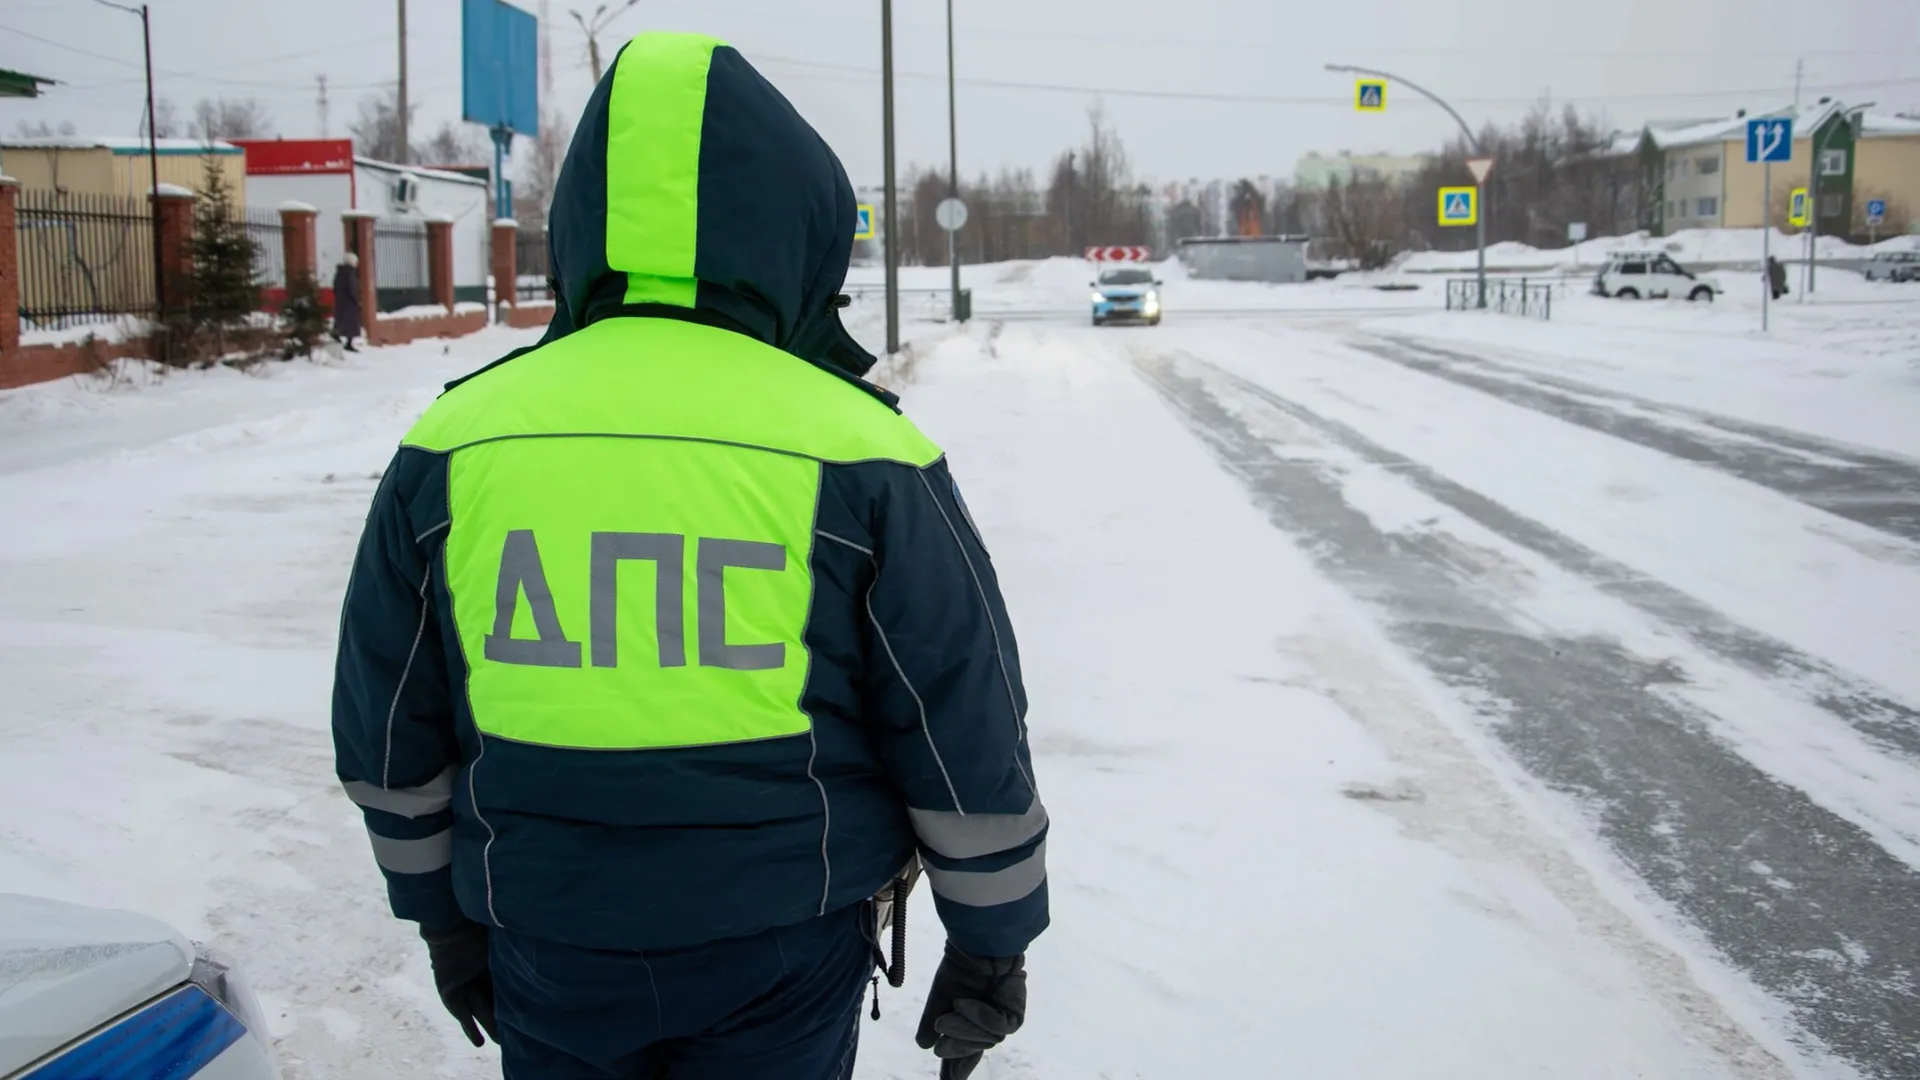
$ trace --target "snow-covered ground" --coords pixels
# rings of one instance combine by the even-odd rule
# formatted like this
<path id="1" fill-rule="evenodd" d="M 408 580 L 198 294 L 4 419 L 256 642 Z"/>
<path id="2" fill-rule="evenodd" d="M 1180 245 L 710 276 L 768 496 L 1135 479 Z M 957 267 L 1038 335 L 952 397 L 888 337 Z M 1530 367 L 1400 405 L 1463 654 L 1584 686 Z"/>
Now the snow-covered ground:
<path id="1" fill-rule="evenodd" d="M 1920 295 L 1847 304 L 1858 277 L 1811 305 L 1780 304 L 1770 336 L 1738 297 L 1710 308 L 1569 298 L 1551 323 L 1441 311 L 1437 289 L 1379 292 L 1393 274 L 1290 287 L 1196 282 L 1165 266 L 1168 323 L 1158 329 L 1088 329 L 1084 263 L 1054 260 L 965 269 L 980 317 L 966 329 L 910 320 L 911 363 L 887 374 L 911 413 L 948 451 L 1003 578 L 1030 682 L 1035 753 L 1052 814 L 1053 929 L 1033 948 L 1030 1023 L 977 1077 L 1847 1078 L 1920 1076 L 1910 995 L 1920 966 L 1920 480 L 1920 307 Z M 536 335 L 499 330 L 315 364 L 33 387 L 0 397 L 0 887 L 140 908 L 238 953 L 270 1007 L 289 1078 L 490 1075 L 491 1052 L 469 1049 L 434 1000 L 420 943 L 390 917 L 357 814 L 333 782 L 326 708 L 338 602 L 365 505 L 395 440 L 443 382 Z M 909 982 L 863 1030 L 862 1079 L 932 1075 L 910 1035 L 939 944 L 937 924 L 919 918 Z M 877 342 L 877 297 L 855 304 L 856 333 Z M 944 270 L 909 269 L 908 288 L 944 287 Z M 930 318 L 943 297 L 906 305 Z"/>

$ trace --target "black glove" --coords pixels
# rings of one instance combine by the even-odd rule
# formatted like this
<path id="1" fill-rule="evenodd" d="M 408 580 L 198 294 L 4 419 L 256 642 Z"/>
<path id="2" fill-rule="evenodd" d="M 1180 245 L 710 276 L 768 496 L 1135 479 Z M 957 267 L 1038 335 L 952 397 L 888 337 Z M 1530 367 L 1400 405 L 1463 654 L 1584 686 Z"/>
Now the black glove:
<path id="1" fill-rule="evenodd" d="M 920 1048 L 933 1050 L 942 1061 L 941 1080 L 965 1080 L 979 1064 L 982 1054 L 1019 1029 L 1024 1021 L 1027 997 L 1023 954 L 1005 958 L 975 957 L 948 943 L 932 984 L 915 1039 Z"/>
<path id="2" fill-rule="evenodd" d="M 485 1045 L 481 1032 L 498 1043 L 495 1019 L 493 982 L 490 974 L 488 928 L 484 925 L 469 921 L 447 930 L 431 931 L 422 926 L 421 935 L 428 947 L 436 989 L 447 1010 L 460 1024 L 467 1038 L 476 1048 Z"/>

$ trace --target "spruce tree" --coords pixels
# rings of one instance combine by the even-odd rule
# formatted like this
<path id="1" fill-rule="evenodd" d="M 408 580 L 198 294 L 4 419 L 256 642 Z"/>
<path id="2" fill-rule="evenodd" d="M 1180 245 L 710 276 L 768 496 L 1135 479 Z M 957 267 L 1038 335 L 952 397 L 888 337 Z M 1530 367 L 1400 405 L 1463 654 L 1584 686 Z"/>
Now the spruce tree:
<path id="1" fill-rule="evenodd" d="M 241 212 L 216 155 L 206 154 L 203 187 L 195 209 L 195 226 L 188 247 L 192 262 L 190 308 L 195 326 L 214 334 L 215 359 L 224 354 L 228 332 L 244 324 L 260 307 L 261 291 L 254 279 L 254 261 L 259 251 L 240 217 Z"/>

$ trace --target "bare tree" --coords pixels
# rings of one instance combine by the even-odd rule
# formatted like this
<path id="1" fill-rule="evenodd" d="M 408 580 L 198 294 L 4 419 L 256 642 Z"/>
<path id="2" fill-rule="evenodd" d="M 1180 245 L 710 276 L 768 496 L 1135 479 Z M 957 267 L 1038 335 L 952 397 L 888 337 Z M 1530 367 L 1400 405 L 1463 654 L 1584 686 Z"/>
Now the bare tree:
<path id="1" fill-rule="evenodd" d="M 266 138 L 275 134 L 273 122 L 265 105 L 256 98 L 224 98 L 202 99 L 195 105 L 193 122 L 189 125 L 190 136 L 203 141 L 238 138 Z"/>
<path id="2" fill-rule="evenodd" d="M 1106 124 L 1103 107 L 1097 102 L 1089 108 L 1089 136 L 1085 144 L 1056 158 L 1047 193 L 1048 216 L 1055 224 L 1056 252 L 1077 253 L 1084 245 L 1132 245 L 1145 243 L 1148 237 L 1147 190 L 1133 181 L 1129 159 L 1119 135 Z"/>
<path id="3" fill-rule="evenodd" d="M 491 146 L 477 137 L 471 130 L 456 126 L 450 122 L 443 122 L 424 143 L 417 144 L 410 160 L 423 165 L 436 166 L 473 165 L 490 161 Z"/>
<path id="4" fill-rule="evenodd" d="M 16 135 L 25 138 L 46 138 L 58 136 L 72 136 L 77 134 L 77 128 L 72 121 L 62 121 L 57 128 L 48 121 L 29 122 L 24 119 L 16 123 Z"/>
<path id="5" fill-rule="evenodd" d="M 524 160 L 520 178 L 514 189 L 514 214 L 523 229 L 543 230 L 571 136 L 557 110 L 549 108 L 542 111 L 540 131 L 534 138 L 531 152 Z"/>
<path id="6" fill-rule="evenodd" d="M 360 103 L 358 117 L 348 126 L 357 153 L 380 161 L 397 162 L 409 159 L 401 142 L 402 133 L 399 119 L 397 87 L 363 98 Z M 408 103 L 409 121 L 418 107 Z"/>
<path id="7" fill-rule="evenodd" d="M 178 110 L 171 99 L 159 96 L 156 101 L 154 113 L 154 133 L 157 138 L 174 138 L 186 134 L 184 127 L 179 118 Z M 145 126 L 143 121 L 141 134 L 145 134 Z"/>
<path id="8" fill-rule="evenodd" d="M 1342 181 L 1337 178 L 1317 196 L 1327 229 L 1337 251 L 1336 256 L 1354 260 L 1362 270 L 1384 267 L 1392 255 L 1405 221 L 1405 201 L 1394 183 L 1375 175 L 1354 175 Z"/>

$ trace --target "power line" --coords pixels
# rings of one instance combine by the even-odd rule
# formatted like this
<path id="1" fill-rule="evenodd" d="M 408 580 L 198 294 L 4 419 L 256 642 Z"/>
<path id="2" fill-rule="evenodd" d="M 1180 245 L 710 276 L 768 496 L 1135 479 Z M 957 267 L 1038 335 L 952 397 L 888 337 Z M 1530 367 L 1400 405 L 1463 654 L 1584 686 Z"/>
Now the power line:
<path id="1" fill-rule="evenodd" d="M 1295 96 L 1168 90 L 964 77 L 958 82 L 984 88 L 1156 99 L 1295 106 L 1352 107 L 1347 96 Z M 1562 103 L 1595 103 L 1751 97 L 1780 93 L 1779 87 L 1650 93 L 1577 95 L 1556 96 L 1551 100 Z M 876 78 L 878 69 L 754 53 L 749 57 L 753 62 L 813 69 L 827 73 L 821 77 Z M 1843 91 L 1920 83 L 1920 77 L 1808 87 L 1815 91 Z M 1457 97 L 1455 102 L 1474 105 L 1530 105 L 1542 99 L 1539 95 L 1527 96 Z M 945 75 L 896 70 L 895 77 L 925 81 L 944 81 Z"/>
<path id="2" fill-rule="evenodd" d="M 287 80 L 258 80 L 228 79 L 192 72 L 179 71 L 155 67 L 155 72 L 172 78 L 246 88 L 250 87 L 279 89 L 298 88 L 304 95 L 306 83 Z M 138 70 L 143 68 L 142 64 L 76 47 L 9 26 L 0 26 L 0 30 L 78 55 Z M 266 62 L 270 59 L 284 60 L 316 55 L 351 46 L 334 46 L 326 48 L 292 53 L 276 58 L 262 58 L 244 63 Z M 365 89 L 390 85 L 390 80 L 360 83 L 335 84 L 336 89 Z M 111 81 L 87 85 L 95 88 L 115 85 L 136 80 Z M 374 40 L 391 40 L 390 34 Z"/>

